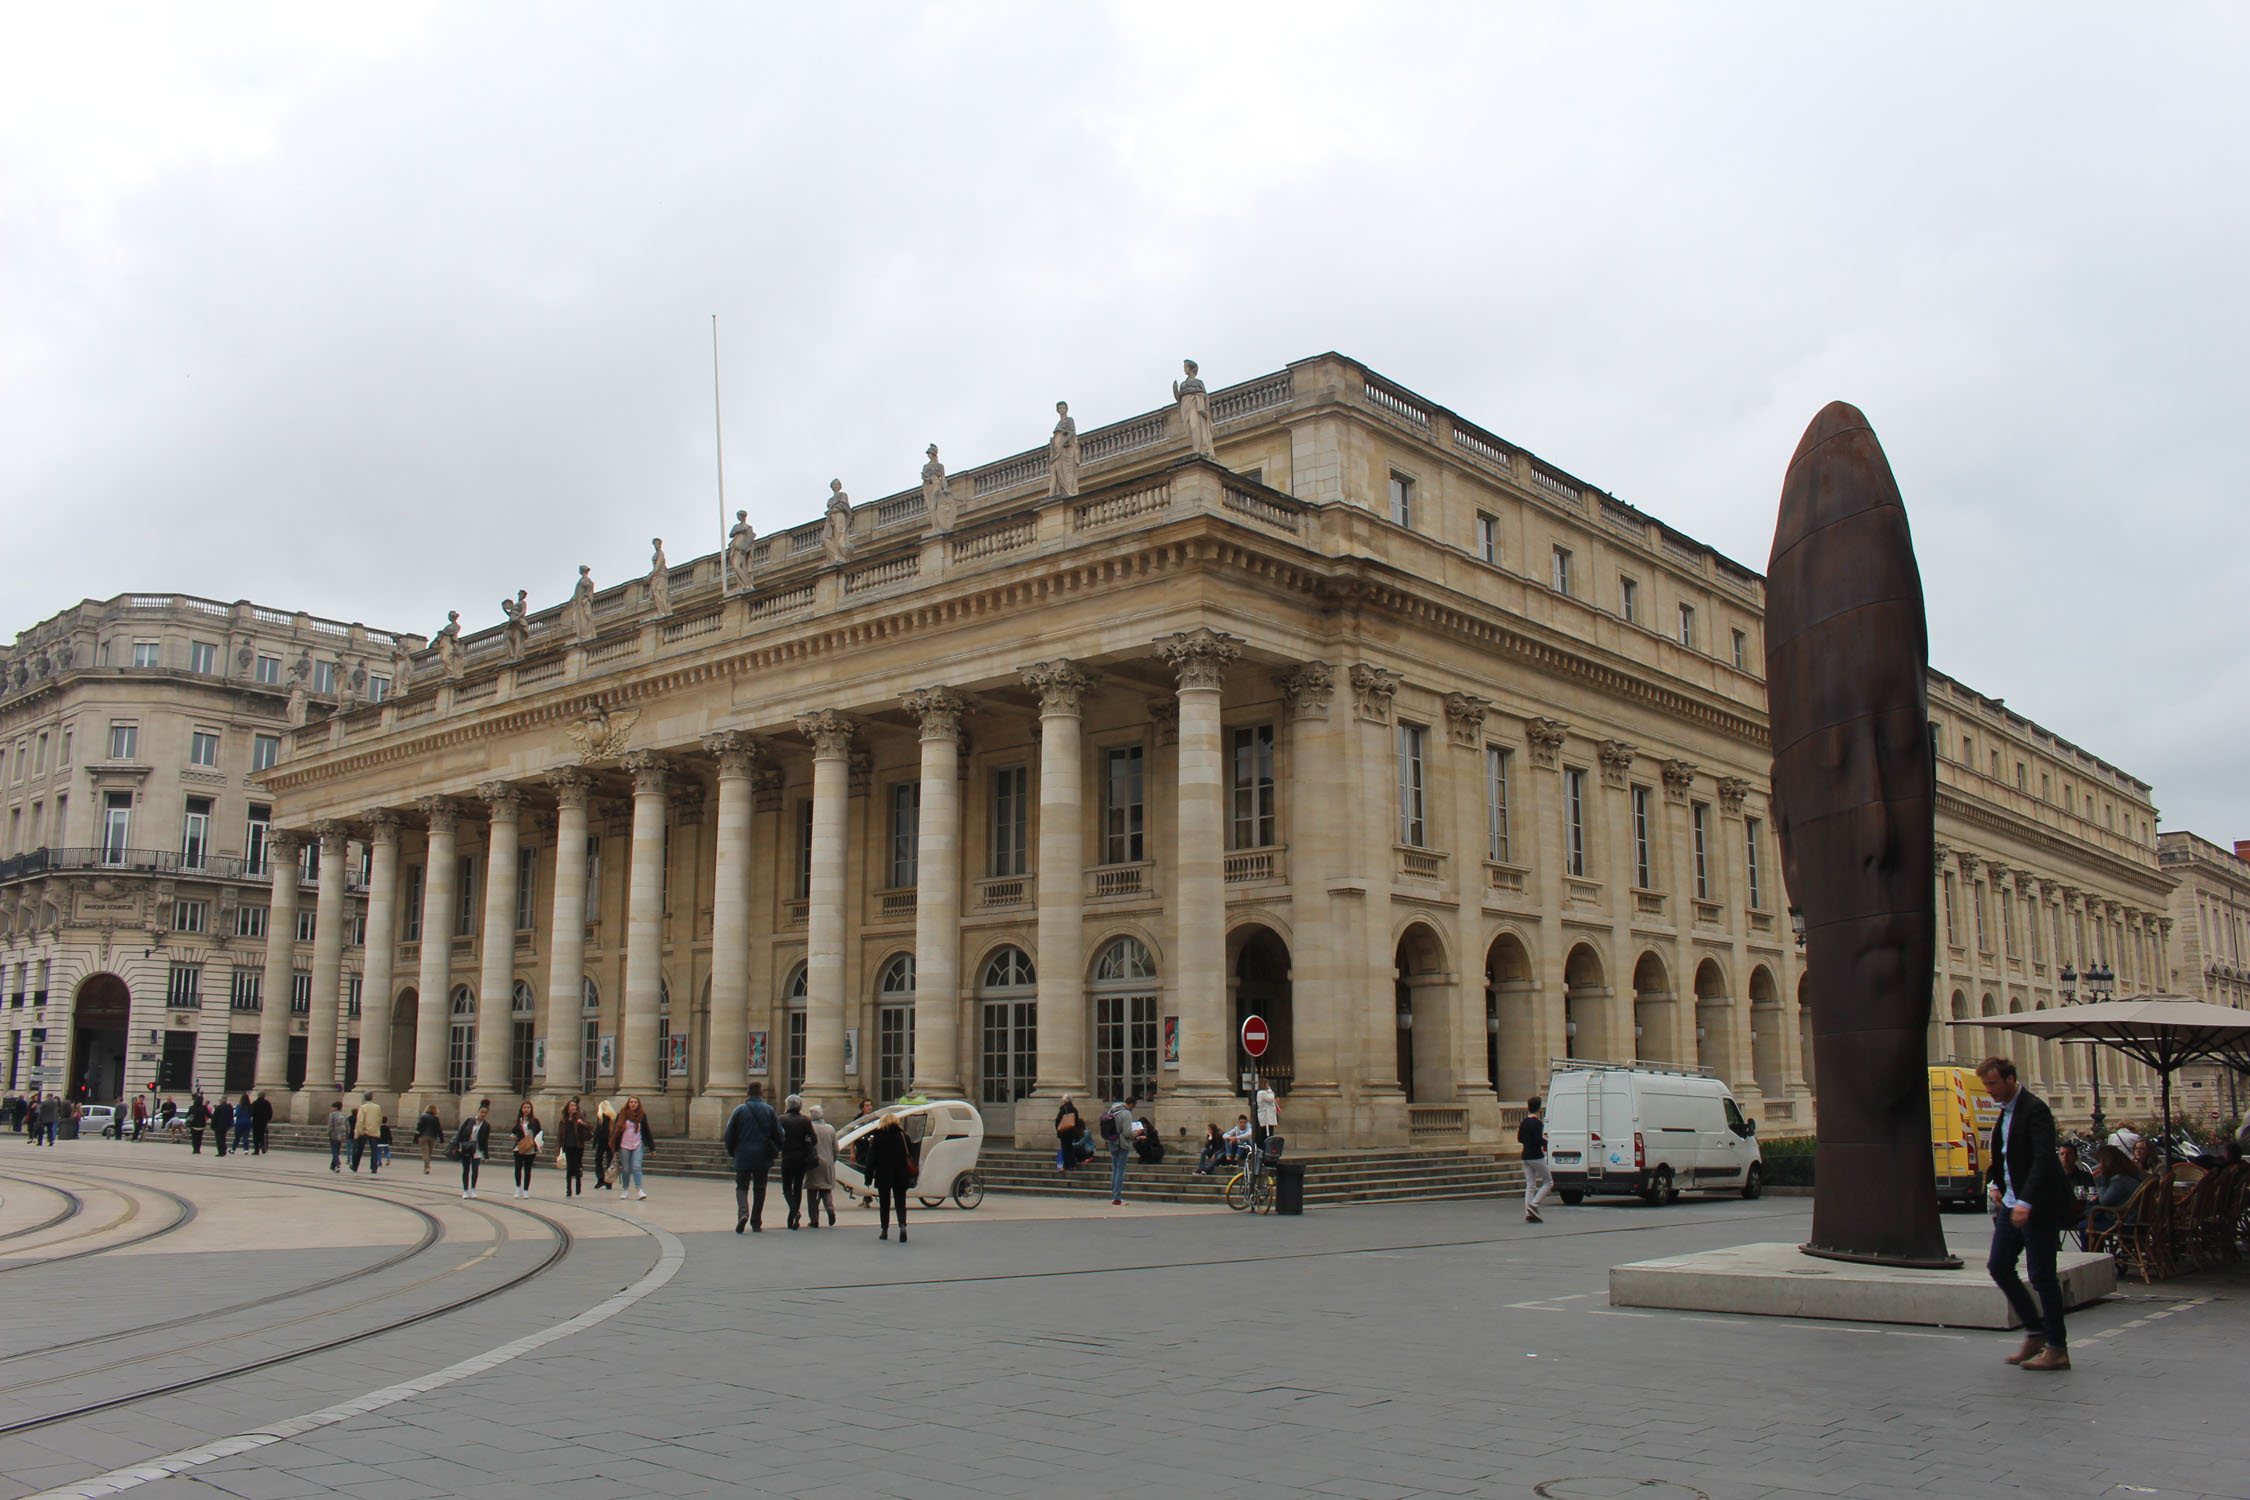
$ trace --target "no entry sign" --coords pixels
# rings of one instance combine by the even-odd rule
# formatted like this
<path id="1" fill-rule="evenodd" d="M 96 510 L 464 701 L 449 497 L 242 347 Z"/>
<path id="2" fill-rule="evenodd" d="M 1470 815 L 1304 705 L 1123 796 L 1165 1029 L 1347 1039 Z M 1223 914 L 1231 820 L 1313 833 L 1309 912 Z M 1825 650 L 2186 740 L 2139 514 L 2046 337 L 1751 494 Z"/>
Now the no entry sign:
<path id="1" fill-rule="evenodd" d="M 1260 1016 L 1252 1015 L 1243 1022 L 1240 1035 L 1241 1045 L 1245 1053 L 1253 1059 L 1261 1058 L 1268 1049 L 1270 1042 L 1270 1033 L 1266 1022 Z"/>

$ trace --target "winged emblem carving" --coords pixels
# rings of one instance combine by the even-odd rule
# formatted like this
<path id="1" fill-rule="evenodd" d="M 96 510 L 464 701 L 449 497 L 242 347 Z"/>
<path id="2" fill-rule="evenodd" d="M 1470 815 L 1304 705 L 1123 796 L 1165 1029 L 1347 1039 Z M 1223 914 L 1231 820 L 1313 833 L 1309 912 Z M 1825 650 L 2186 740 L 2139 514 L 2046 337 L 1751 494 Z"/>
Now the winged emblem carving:
<path id="1" fill-rule="evenodd" d="M 597 704 L 589 706 L 581 720 L 569 726 L 567 732 L 578 751 L 581 762 L 587 763 L 616 757 L 624 750 L 641 715 L 641 709 L 609 711 Z"/>

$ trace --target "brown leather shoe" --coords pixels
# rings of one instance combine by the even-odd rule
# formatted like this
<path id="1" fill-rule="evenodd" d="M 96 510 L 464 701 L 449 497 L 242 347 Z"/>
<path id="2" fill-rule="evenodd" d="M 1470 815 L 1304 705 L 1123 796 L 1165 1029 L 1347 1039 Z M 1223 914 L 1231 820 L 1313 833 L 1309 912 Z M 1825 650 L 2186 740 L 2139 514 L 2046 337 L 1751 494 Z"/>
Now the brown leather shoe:
<path id="1" fill-rule="evenodd" d="M 2049 1345 L 2036 1355 L 2024 1361 L 2021 1367 L 2026 1370 L 2049 1371 L 2069 1371 L 2072 1367 L 2066 1346 Z"/>
<path id="2" fill-rule="evenodd" d="M 2043 1351 L 2047 1347 L 2042 1335 L 2027 1336 L 2022 1346 L 2013 1354 L 2007 1357 L 2006 1364 L 2020 1366 Z"/>

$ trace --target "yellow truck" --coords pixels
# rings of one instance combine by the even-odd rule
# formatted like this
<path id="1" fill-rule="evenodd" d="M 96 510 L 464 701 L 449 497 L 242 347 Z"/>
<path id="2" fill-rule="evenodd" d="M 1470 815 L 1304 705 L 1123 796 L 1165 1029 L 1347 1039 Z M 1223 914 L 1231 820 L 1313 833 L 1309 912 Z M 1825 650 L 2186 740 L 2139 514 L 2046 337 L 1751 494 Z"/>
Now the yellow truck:
<path id="1" fill-rule="evenodd" d="M 1984 1204 L 1987 1147 L 2000 1110 L 1972 1068 L 1934 1065 L 1928 1069 L 1930 1117 L 1937 1192 L 1940 1204 L 1957 1203 L 1975 1210 Z"/>

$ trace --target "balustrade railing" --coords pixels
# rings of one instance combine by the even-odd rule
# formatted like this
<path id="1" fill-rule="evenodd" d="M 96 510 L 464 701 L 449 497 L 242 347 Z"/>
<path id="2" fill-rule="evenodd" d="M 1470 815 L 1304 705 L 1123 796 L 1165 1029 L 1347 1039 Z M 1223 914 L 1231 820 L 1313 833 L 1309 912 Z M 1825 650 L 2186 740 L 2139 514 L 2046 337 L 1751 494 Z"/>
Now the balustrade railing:
<path id="1" fill-rule="evenodd" d="M 984 878 L 975 883 L 976 908 L 980 910 L 999 910 L 1026 905 L 1032 901 L 1033 879 L 1029 875 Z"/>
<path id="2" fill-rule="evenodd" d="M 1396 845 L 1395 849 L 1397 874 L 1405 877 L 1430 880 L 1442 880 L 1446 858 L 1445 853 L 1415 846 Z"/>
<path id="3" fill-rule="evenodd" d="M 1222 491 L 1223 504 L 1228 509 L 1295 534 L 1302 530 L 1302 509 L 1254 492 L 1227 486 Z"/>
<path id="4" fill-rule="evenodd" d="M 1427 429 L 1431 424 L 1431 414 L 1426 408 L 1405 394 L 1369 378 L 1364 384 L 1365 397 L 1371 404 L 1416 426 Z"/>
<path id="5" fill-rule="evenodd" d="M 1285 846 L 1263 848 L 1230 852 L 1224 856 L 1224 882 L 1229 885 L 1271 882 L 1285 878 Z"/>
<path id="6" fill-rule="evenodd" d="M 1168 481 L 1147 488 L 1083 503 L 1076 508 L 1076 529 L 1085 530 L 1119 523 L 1162 510 L 1170 504 L 1171 487 Z"/>
<path id="7" fill-rule="evenodd" d="M 1037 527 L 1036 518 L 1026 518 L 1004 526 L 953 540 L 950 557 L 956 562 L 972 561 L 1030 545 L 1036 539 Z"/>

